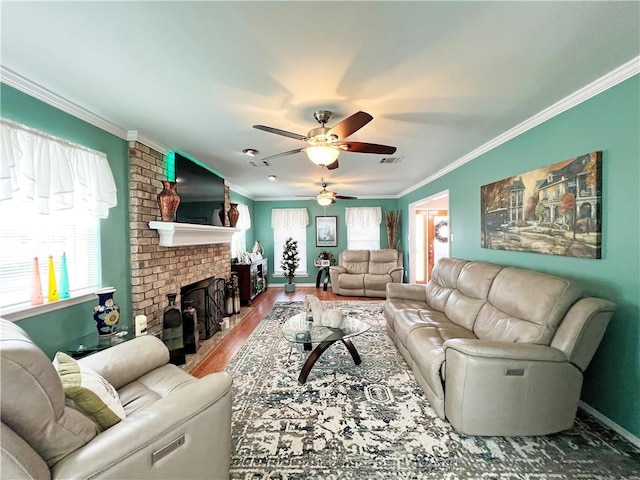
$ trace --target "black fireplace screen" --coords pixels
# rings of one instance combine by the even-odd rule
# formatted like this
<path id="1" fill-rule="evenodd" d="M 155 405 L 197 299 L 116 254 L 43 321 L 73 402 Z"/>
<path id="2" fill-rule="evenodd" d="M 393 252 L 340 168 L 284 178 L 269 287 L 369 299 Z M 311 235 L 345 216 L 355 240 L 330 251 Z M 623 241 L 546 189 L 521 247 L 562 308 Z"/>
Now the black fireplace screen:
<path id="1" fill-rule="evenodd" d="M 208 339 L 221 328 L 220 324 L 224 314 L 225 288 L 225 278 L 215 278 L 201 281 L 195 284 L 189 285 L 181 288 L 181 305 L 183 312 L 187 305 L 185 302 L 192 301 L 191 306 L 196 309 L 198 321 L 199 338 L 204 339 Z"/>

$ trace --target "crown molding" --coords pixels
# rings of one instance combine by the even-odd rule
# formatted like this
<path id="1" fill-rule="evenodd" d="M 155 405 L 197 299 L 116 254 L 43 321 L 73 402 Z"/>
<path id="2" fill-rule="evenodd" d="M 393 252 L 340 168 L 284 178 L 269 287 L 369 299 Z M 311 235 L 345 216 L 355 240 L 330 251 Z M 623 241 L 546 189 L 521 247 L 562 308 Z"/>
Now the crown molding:
<path id="1" fill-rule="evenodd" d="M 139 134 L 138 130 L 130 130 L 126 132 L 126 140 L 130 142 L 138 142 L 164 155 L 171 150 L 171 149 L 161 144 L 157 143 L 150 139 L 144 136 Z"/>
<path id="2" fill-rule="evenodd" d="M 545 109 L 481 146 L 465 155 L 429 177 L 399 193 L 397 197 L 402 197 L 423 186 L 428 184 L 467 163 L 529 130 L 566 111 L 624 81 L 640 72 L 640 55 L 600 78 Z"/>
<path id="3" fill-rule="evenodd" d="M 4 83 L 60 110 L 110 133 L 120 138 L 125 139 L 127 133 L 125 129 L 95 114 L 35 83 L 10 70 L 3 66 L 0 66 L 0 80 Z"/>
<path id="4" fill-rule="evenodd" d="M 255 201 L 256 199 L 246 191 L 240 187 L 225 180 L 226 185 L 229 186 L 229 189 L 234 192 L 244 196 L 250 199 Z"/>

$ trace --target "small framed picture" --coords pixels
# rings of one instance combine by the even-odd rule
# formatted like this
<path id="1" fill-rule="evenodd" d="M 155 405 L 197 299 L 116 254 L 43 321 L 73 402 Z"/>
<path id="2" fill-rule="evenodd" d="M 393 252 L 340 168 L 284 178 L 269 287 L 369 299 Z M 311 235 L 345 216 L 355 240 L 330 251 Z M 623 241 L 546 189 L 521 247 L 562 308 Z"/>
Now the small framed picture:
<path id="1" fill-rule="evenodd" d="M 316 216 L 316 247 L 337 247 L 337 216 Z"/>

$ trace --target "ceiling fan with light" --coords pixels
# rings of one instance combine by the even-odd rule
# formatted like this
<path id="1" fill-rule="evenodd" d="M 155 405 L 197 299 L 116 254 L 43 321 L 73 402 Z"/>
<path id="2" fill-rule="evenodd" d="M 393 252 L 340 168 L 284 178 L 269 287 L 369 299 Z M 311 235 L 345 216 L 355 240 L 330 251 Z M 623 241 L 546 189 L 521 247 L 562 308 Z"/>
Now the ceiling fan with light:
<path id="1" fill-rule="evenodd" d="M 327 183 L 322 178 L 321 181 L 322 190 L 314 197 L 320 206 L 327 206 L 331 204 L 336 202 L 337 199 L 357 199 L 357 197 L 351 196 L 338 195 L 336 192 L 330 191 L 327 190 Z"/>
<path id="2" fill-rule="evenodd" d="M 394 154 L 397 147 L 369 143 L 344 141 L 346 138 L 374 119 L 370 114 L 360 111 L 348 117 L 331 128 L 325 126 L 331 117 L 333 112 L 322 110 L 314 112 L 314 117 L 321 126 L 310 130 L 306 136 L 263 125 L 253 125 L 253 128 L 299 140 L 306 142 L 309 146 L 303 147 L 267 157 L 263 161 L 304 151 L 312 162 L 322 167 L 326 167 L 331 170 L 338 168 L 338 156 L 341 151 L 360 153 L 387 154 Z"/>

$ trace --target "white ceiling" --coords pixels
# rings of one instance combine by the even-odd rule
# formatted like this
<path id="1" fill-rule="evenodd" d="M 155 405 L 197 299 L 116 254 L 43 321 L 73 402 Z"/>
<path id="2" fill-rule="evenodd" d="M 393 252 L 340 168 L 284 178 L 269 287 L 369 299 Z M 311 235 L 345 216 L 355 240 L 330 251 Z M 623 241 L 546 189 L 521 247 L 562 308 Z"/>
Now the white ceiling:
<path id="1" fill-rule="evenodd" d="M 11 2 L 2 0 L 1 66 L 122 128 L 170 149 L 181 151 L 209 165 L 254 199 L 316 194 L 322 175 L 339 195 L 396 196 L 541 111 L 640 55 L 640 3 L 634 2 L 176 2 Z M 341 153 L 339 169 L 323 173 L 301 153 L 272 160 L 272 167 L 249 167 L 243 148 L 257 148 L 263 157 L 305 146 L 299 141 L 253 129 L 253 124 L 262 124 L 302 134 L 317 126 L 312 113 L 320 108 L 335 112 L 329 126 L 362 109 L 375 118 L 348 140 L 395 145 L 401 164 L 380 165 L 381 155 Z M 268 182 L 268 174 L 278 175 L 278 182 Z"/>

